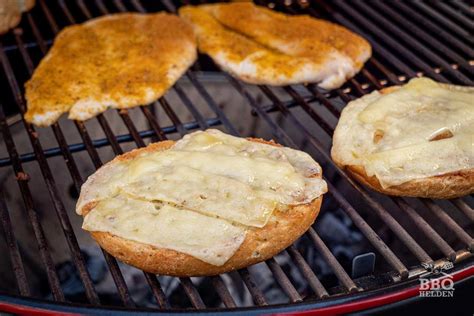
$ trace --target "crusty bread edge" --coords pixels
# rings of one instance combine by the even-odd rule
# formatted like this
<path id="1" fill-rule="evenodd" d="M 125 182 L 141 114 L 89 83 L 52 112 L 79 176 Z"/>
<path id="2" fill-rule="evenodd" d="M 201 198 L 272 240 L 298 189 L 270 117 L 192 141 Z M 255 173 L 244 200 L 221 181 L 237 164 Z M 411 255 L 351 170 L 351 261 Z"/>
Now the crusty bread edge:
<path id="1" fill-rule="evenodd" d="M 345 165 L 336 160 L 334 155 L 333 158 L 334 162 L 351 176 L 366 186 L 386 195 L 415 197 L 439 199 L 451 199 L 467 195 L 474 193 L 474 169 L 464 170 L 443 174 L 444 175 L 433 176 L 421 179 L 411 180 L 401 184 L 383 188 L 380 182 L 376 176 L 368 176 L 364 167 L 360 165 Z M 397 90 L 400 86 L 393 86 L 380 90 L 380 93 L 387 94 Z"/>
<path id="2" fill-rule="evenodd" d="M 365 185 L 381 193 L 397 196 L 417 197 L 439 199 L 451 199 L 467 195 L 474 193 L 474 170 L 459 171 L 426 178 L 413 180 L 397 185 L 391 186 L 387 188 L 383 188 L 376 176 L 369 177 L 366 173 L 364 167 L 360 166 L 348 165 L 350 166 L 344 166 L 346 171 L 354 178 Z"/>
<path id="3" fill-rule="evenodd" d="M 307 231 L 314 221 L 319 213 L 322 201 L 322 195 L 308 204 L 295 206 L 284 212 L 276 211 L 268 223 L 262 228 L 250 228 L 243 243 L 234 255 L 223 266 L 215 266 L 183 253 L 169 249 L 159 248 L 146 244 L 130 240 L 105 232 L 89 232 L 103 249 L 121 261 L 145 271 L 156 274 L 184 277 L 195 276 L 205 276 L 214 275 L 235 270 L 269 259 L 286 248 Z M 151 144 L 147 147 L 134 150 L 119 156 L 109 163 L 132 159 L 142 153 L 169 149 L 173 145 L 174 141 L 165 141 Z M 82 211 L 83 217 L 95 206 L 96 202 L 91 202 L 83 207 Z M 248 138 L 252 141 L 278 146 L 278 144 L 258 139 Z M 321 178 L 321 173 L 313 176 Z"/>

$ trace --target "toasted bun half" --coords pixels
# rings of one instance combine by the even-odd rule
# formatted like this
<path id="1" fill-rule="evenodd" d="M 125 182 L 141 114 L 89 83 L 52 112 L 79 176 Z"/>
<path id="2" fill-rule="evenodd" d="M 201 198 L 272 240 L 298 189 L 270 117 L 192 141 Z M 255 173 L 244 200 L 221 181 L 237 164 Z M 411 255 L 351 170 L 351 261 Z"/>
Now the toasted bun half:
<path id="1" fill-rule="evenodd" d="M 283 212 L 275 211 L 267 224 L 262 228 L 249 227 L 244 241 L 234 255 L 223 266 L 215 266 L 202 261 L 189 255 L 173 250 L 162 248 L 122 238 L 106 232 L 89 232 L 99 245 L 114 257 L 128 264 L 150 273 L 183 277 L 190 276 L 205 276 L 214 275 L 235 270 L 269 259 L 289 246 L 305 232 L 314 222 L 320 210 L 322 199 L 322 195 L 310 203 L 303 205 L 294 206 Z M 117 157 L 109 163 L 133 159 L 138 155 L 144 152 L 151 152 L 167 150 L 173 145 L 174 141 L 162 141 L 124 154 Z M 84 216 L 95 207 L 96 202 L 92 202 L 83 206 L 82 215 Z M 276 146 L 281 145 L 259 139 L 248 139 L 251 141 L 264 143 Z M 314 174 L 314 177 L 321 178 L 322 174 Z"/>
<path id="2" fill-rule="evenodd" d="M 451 199 L 467 195 L 474 193 L 474 170 L 461 171 L 409 181 L 399 185 L 395 185 L 384 189 L 375 175 L 370 177 L 366 173 L 363 166 L 357 166 L 351 165 L 349 166 L 343 166 L 348 174 L 360 182 L 378 192 L 390 195 L 399 196 L 417 197 L 439 199 Z"/>
<path id="3" fill-rule="evenodd" d="M 474 193 L 474 169 L 455 172 L 413 180 L 397 185 L 391 186 L 387 188 L 383 188 L 376 176 L 368 176 L 363 166 L 359 165 L 345 165 L 337 160 L 337 155 L 331 155 L 336 164 L 347 172 L 351 176 L 360 182 L 376 191 L 389 195 L 400 196 L 428 198 L 439 199 L 451 199 Z M 399 89 L 398 85 L 380 90 L 380 93 L 387 94 Z"/>

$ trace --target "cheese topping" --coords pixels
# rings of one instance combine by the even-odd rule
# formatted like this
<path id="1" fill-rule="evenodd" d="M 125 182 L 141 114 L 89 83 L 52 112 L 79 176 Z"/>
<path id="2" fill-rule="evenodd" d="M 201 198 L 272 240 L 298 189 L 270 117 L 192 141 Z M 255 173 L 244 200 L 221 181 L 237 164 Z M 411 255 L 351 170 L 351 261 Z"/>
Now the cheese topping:
<path id="1" fill-rule="evenodd" d="M 320 167 L 309 155 L 296 150 L 259 143 L 227 135 L 217 130 L 206 130 L 187 135 L 167 150 L 143 153 L 133 159 L 107 164 L 88 179 L 77 204 L 77 210 L 80 214 L 84 206 L 92 202 L 99 202 L 85 217 L 83 227 L 87 230 L 108 232 L 121 237 L 164 248 L 180 251 L 215 265 L 222 265 L 235 253 L 242 243 L 246 229 L 253 227 L 264 227 L 275 210 L 284 211 L 288 205 L 307 204 L 327 191 L 326 182 L 313 176 L 322 172 Z M 184 236 L 175 228 L 162 229 L 156 228 L 173 221 L 184 221 L 176 227 L 190 232 Z M 158 203 L 165 206 L 158 210 L 153 206 Z M 192 236 L 194 231 L 200 234 L 199 239 Z M 135 231 L 136 227 L 151 226 Z M 107 221 L 108 216 L 114 218 L 113 222 Z M 186 238 L 194 239 L 190 245 Z M 221 237 L 217 232 L 223 230 Z"/>
<path id="2" fill-rule="evenodd" d="M 156 200 L 173 203 L 211 216 L 216 216 L 250 226 L 263 227 L 275 208 L 278 196 L 269 194 L 264 191 L 254 190 L 248 185 L 224 176 L 211 176 L 192 168 L 184 166 L 180 166 L 169 169 L 157 171 L 141 177 L 139 181 L 133 183 L 121 189 L 130 195 L 150 200 Z M 184 189 L 176 189 L 180 187 Z"/>
<path id="3" fill-rule="evenodd" d="M 233 225 L 227 221 L 202 215 L 198 213 L 178 208 L 165 204 L 159 207 L 151 202 L 131 198 L 116 197 L 100 201 L 93 211 L 87 214 L 85 218 L 83 228 L 90 231 L 105 231 L 132 240 L 162 248 L 168 248 L 189 254 L 203 261 L 216 265 L 222 265 L 234 254 L 245 238 L 245 229 Z"/>
<path id="4" fill-rule="evenodd" d="M 369 177 L 375 175 L 384 188 L 404 183 L 411 180 L 440 175 L 452 172 L 474 168 L 474 88 L 456 86 L 438 83 L 426 78 L 415 78 L 404 86 L 388 94 L 382 94 L 376 91 L 350 103 L 344 110 L 334 136 L 333 157 L 347 165 L 363 165 Z"/>

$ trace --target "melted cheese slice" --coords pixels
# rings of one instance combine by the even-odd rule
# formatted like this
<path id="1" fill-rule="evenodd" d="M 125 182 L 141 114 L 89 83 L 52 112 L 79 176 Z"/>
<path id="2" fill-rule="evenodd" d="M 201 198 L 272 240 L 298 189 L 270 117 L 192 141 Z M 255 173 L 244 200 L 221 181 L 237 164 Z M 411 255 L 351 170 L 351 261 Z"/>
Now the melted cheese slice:
<path id="1" fill-rule="evenodd" d="M 178 150 L 195 151 L 203 151 L 243 157 L 258 158 L 266 158 L 278 161 L 287 161 L 295 168 L 297 172 L 302 174 L 306 177 L 316 174 L 321 173 L 321 167 L 307 153 L 289 148 L 251 141 L 226 134 L 218 130 L 212 129 L 205 131 L 199 131 L 185 136 L 173 147 Z"/>
<path id="2" fill-rule="evenodd" d="M 107 232 L 131 240 L 155 246 L 155 247 L 175 250 L 188 254 L 201 260 L 217 266 L 223 265 L 237 250 L 245 239 L 245 230 L 241 227 L 233 225 L 227 221 L 206 216 L 187 210 L 174 207 L 166 204 L 157 208 L 152 202 L 130 198 L 115 197 L 103 200 L 90 212 L 84 217 L 83 230 Z"/>
<path id="3" fill-rule="evenodd" d="M 333 153 L 346 165 L 363 165 L 369 176 L 376 175 L 383 188 L 414 180 L 474 168 L 474 88 L 463 87 L 441 84 L 426 78 L 415 78 L 404 86 L 386 95 L 375 92 L 351 103 L 345 108 L 334 137 Z M 380 136 L 377 140 L 376 135 Z"/>
<path id="4" fill-rule="evenodd" d="M 445 131 L 449 131 L 453 134 L 468 133 L 472 134 L 474 130 L 474 92 L 467 90 L 457 90 L 443 86 L 429 79 L 421 78 L 410 82 L 402 88 L 378 99 L 370 104 L 358 115 L 358 119 L 362 122 L 373 126 L 385 134 L 378 146 L 378 150 L 399 148 L 420 143 L 425 143 Z"/>
<path id="5" fill-rule="evenodd" d="M 390 179 L 390 183 L 403 183 L 410 180 L 418 179 L 430 174 L 434 175 L 441 170 L 444 173 L 471 169 L 474 165 L 474 136 L 464 137 L 459 135 L 448 139 L 441 140 L 431 143 L 425 143 L 408 146 L 401 148 L 380 152 L 369 155 L 366 159 L 366 170 L 368 174 L 375 174 L 378 179 Z M 453 166 L 448 165 L 447 162 L 451 163 Z"/>
<path id="6" fill-rule="evenodd" d="M 192 255 L 206 262 L 214 264 L 226 256 L 217 257 L 216 251 L 209 251 L 209 244 L 203 241 L 209 239 L 220 245 L 232 245 L 224 248 L 236 250 L 230 242 L 226 232 L 221 238 L 212 232 L 221 228 L 214 227 L 201 231 L 203 239 L 197 239 L 193 251 L 185 241 L 187 237 L 173 236 L 177 231 L 165 230 L 147 240 L 132 229 L 146 224 L 148 220 L 154 223 L 148 225 L 162 225 L 154 222 L 164 220 L 164 217 L 151 217 L 153 203 L 166 204 L 166 216 L 171 217 L 170 213 L 187 211 L 184 225 L 200 227 L 224 222 L 245 231 L 249 227 L 264 227 L 276 209 L 283 211 L 289 206 L 309 203 L 327 191 L 326 182 L 313 176 L 321 172 L 320 166 L 307 154 L 288 148 L 272 146 L 230 136 L 216 130 L 208 130 L 189 134 L 166 151 L 144 152 L 131 160 L 117 161 L 106 165 L 87 180 L 78 202 L 77 210 L 80 214 L 84 206 L 92 202 L 100 202 L 85 218 L 84 229 L 106 231 L 115 234 L 117 230 L 124 229 L 118 236 L 155 245 L 161 240 L 160 247 L 174 249 L 183 244 L 179 251 Z M 125 224 L 114 228 L 107 222 L 92 223 L 104 215 L 89 216 L 96 213 L 112 214 L 116 212 L 126 212 L 119 217 L 131 221 L 130 227 Z M 120 201 L 130 201 L 126 206 L 120 207 Z M 204 251 L 209 257 L 195 255 Z M 147 227 L 145 231 L 151 234 L 155 232 Z M 187 213 L 197 214 L 193 217 Z M 163 239 L 165 233 L 168 239 Z"/>
<path id="7" fill-rule="evenodd" d="M 264 191 L 254 190 L 250 186 L 236 180 L 222 176 L 212 176 L 192 168 L 184 166 L 178 166 L 164 171 L 158 170 L 140 178 L 137 182 L 133 182 L 128 186 L 121 188 L 127 194 L 149 200 L 156 200 L 173 203 L 211 216 L 215 216 L 250 226 L 263 227 L 274 209 L 279 198 L 277 194 L 268 194 Z"/>

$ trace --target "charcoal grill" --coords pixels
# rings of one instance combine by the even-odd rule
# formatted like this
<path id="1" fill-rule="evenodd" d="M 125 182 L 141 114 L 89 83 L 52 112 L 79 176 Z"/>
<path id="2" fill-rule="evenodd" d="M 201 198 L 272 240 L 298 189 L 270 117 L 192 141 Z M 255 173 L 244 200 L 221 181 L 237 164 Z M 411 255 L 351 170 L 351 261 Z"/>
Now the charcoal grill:
<path id="1" fill-rule="evenodd" d="M 331 136 L 342 108 L 346 103 L 375 89 L 404 83 L 412 77 L 428 76 L 438 81 L 472 86 L 474 57 L 473 8 L 465 2 L 379 1 L 291 1 L 263 2 L 259 4 L 292 14 L 304 13 L 334 21 L 362 35 L 371 42 L 375 53 L 360 73 L 341 88 L 328 92 L 311 85 L 281 87 L 249 86 L 219 71 L 205 55 L 175 86 L 170 93 L 153 104 L 127 111 L 110 110 L 87 122 L 61 120 L 50 128 L 36 129 L 21 118 L 26 106 L 23 96 L 23 85 L 51 44 L 54 37 L 63 27 L 109 13 L 128 11 L 150 12 L 165 10 L 174 12 L 182 2 L 141 0 L 37 0 L 36 8 L 23 16 L 22 24 L 0 39 L 0 129 L 3 136 L 0 146 L 0 169 L 5 180 L 0 188 L 1 242 L 6 250 L 0 261 L 0 266 L 6 267 L 11 282 L 0 288 L 0 310 L 21 313 L 47 314 L 54 312 L 100 313 L 186 311 L 269 313 L 300 311 L 339 313 L 368 309 L 418 296 L 419 276 L 439 278 L 427 265 L 438 267 L 450 262 L 455 266 L 448 271 L 456 282 L 473 277 L 474 226 L 473 200 L 471 196 L 447 201 L 419 199 L 391 198 L 368 190 L 352 180 L 331 161 L 329 154 Z M 220 128 L 234 135 L 272 138 L 282 144 L 307 151 L 322 164 L 329 187 L 320 216 L 340 210 L 343 218 L 363 237 L 360 260 L 344 262 L 334 253 L 334 243 L 320 232 L 331 228 L 315 225 L 301 239 L 278 256 L 258 265 L 269 271 L 270 279 L 283 295 L 283 301 L 274 302 L 260 286 L 254 267 L 229 274 L 201 279 L 189 278 L 174 279 L 189 306 L 175 306 L 163 286 L 163 277 L 143 272 L 152 302 L 145 306 L 139 304 L 129 290 L 130 282 L 124 275 L 123 266 L 105 252 L 101 254 L 114 285 L 112 299 L 105 299 L 95 283 L 86 255 L 81 249 L 86 234 L 80 230 L 80 222 L 67 198 L 77 193 L 86 176 L 110 158 L 136 146 L 143 147 L 149 142 L 179 137 L 195 129 Z M 59 261 L 68 259 L 72 263 L 70 273 L 79 277 L 82 296 L 67 295 Z M 314 252 L 331 270 L 332 279 L 321 279 L 316 265 L 308 259 L 308 252 Z M 222 87 L 232 92 L 239 101 L 232 107 L 218 101 Z M 251 297 L 251 304 L 242 304 L 235 296 L 234 288 L 240 288 Z M 64 245 L 66 259 L 58 259 L 57 243 Z M 207 282 L 210 287 L 204 295 L 196 283 Z M 56 224 L 44 223 L 45 214 L 52 214 Z M 13 206 L 15 193 L 19 198 L 19 209 Z M 32 270 L 41 282 L 31 282 Z M 219 90 L 210 86 L 212 80 L 218 81 Z M 25 244 L 32 244 L 35 251 L 31 254 Z M 210 291 L 218 302 L 209 303 Z M 37 203 L 45 194 L 47 203 Z M 294 273 L 299 274 L 299 284 L 295 283 Z M 30 262 L 40 262 L 31 268 Z"/>

